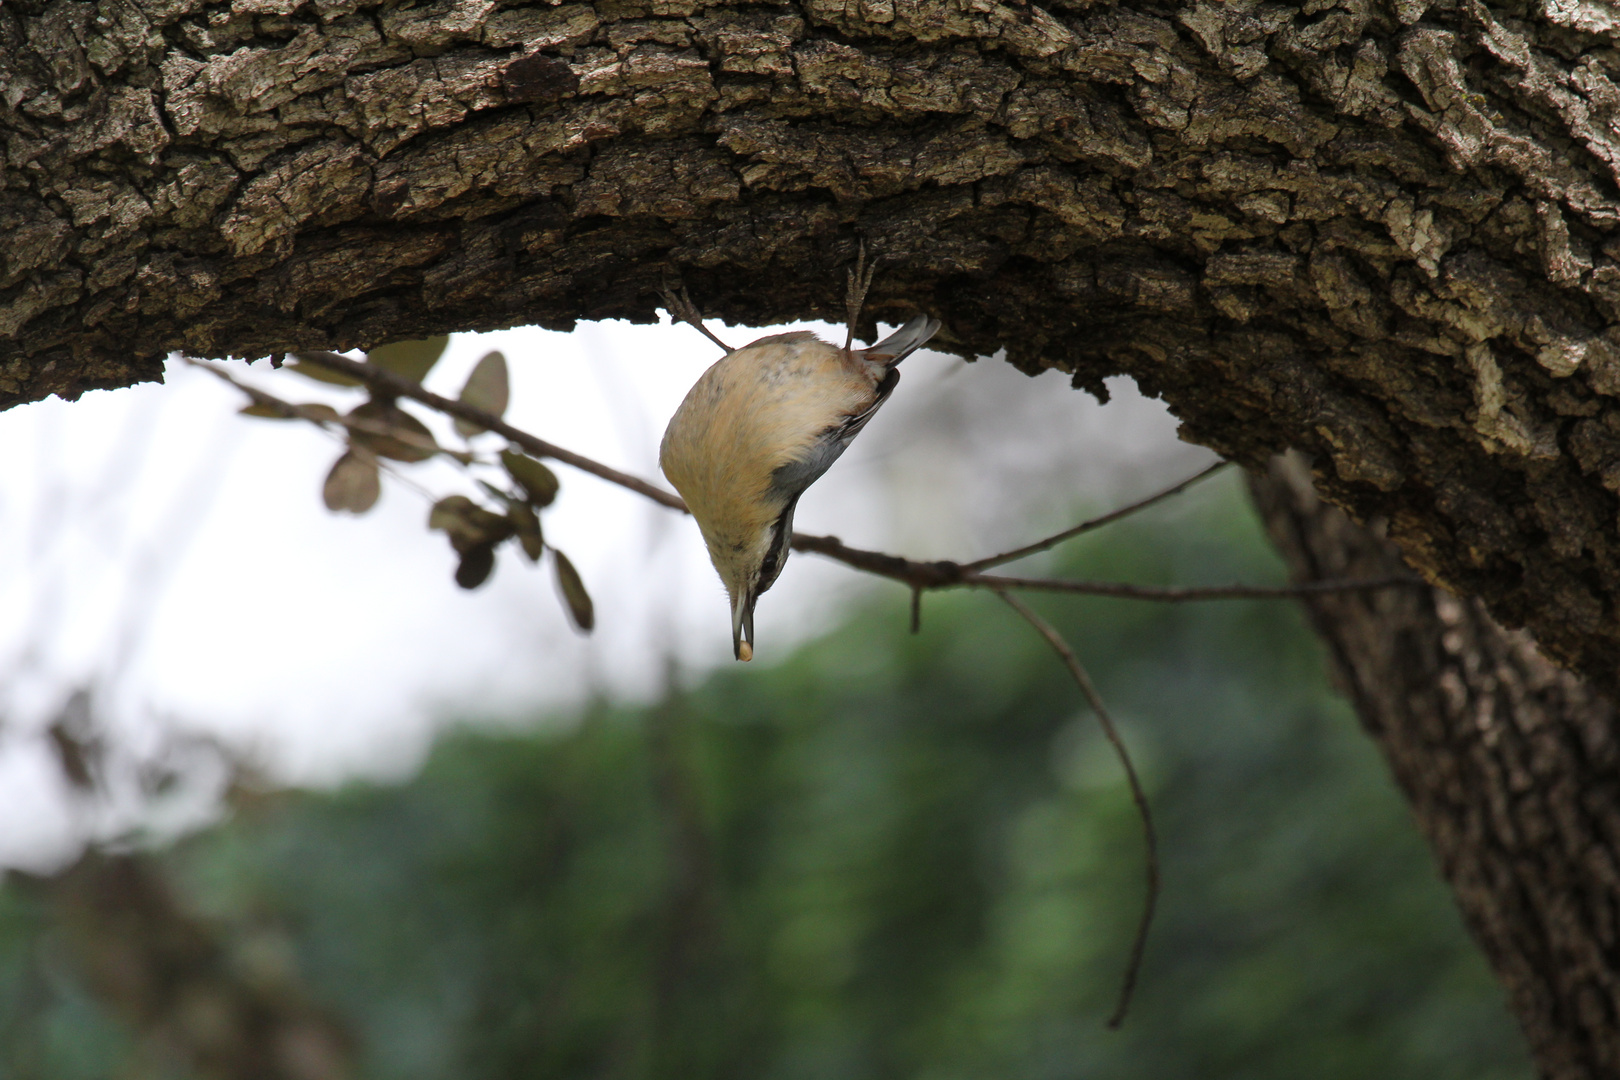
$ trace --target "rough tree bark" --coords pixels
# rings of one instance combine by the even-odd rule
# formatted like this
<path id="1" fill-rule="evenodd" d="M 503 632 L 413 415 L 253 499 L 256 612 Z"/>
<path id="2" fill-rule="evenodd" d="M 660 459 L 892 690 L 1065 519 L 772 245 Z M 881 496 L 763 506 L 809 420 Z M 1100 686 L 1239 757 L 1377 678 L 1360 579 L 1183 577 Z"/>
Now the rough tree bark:
<path id="1" fill-rule="evenodd" d="M 1068 371 L 1085 388 L 1121 371 L 1173 404 L 1192 438 L 1251 464 L 1288 445 L 1316 454 L 1327 494 L 1362 517 L 1381 516 L 1415 565 L 1461 594 L 1482 596 L 1508 625 L 1530 624 L 1545 649 L 1614 689 L 1620 626 L 1620 336 L 1610 330 L 1620 295 L 1616 169 L 1620 167 L 1620 23 L 1582 0 L 1549 0 L 1541 7 L 1424 0 L 1115 4 L 1060 0 L 1049 10 L 1016 0 L 805 0 L 801 4 L 628 0 L 560 4 L 449 0 L 418 6 L 345 0 L 24 0 L 0 8 L 0 98 L 7 152 L 0 191 L 0 404 L 154 377 L 165 351 L 258 356 L 295 346 L 345 347 L 452 329 L 652 315 L 658 285 L 679 272 L 708 311 L 749 324 L 834 312 L 842 265 L 862 233 L 886 259 L 874 310 L 888 319 L 920 306 L 946 319 L 945 346 Z"/>
<path id="2" fill-rule="evenodd" d="M 1441 588 L 1313 596 L 1305 602 L 1343 690 L 1392 766 L 1477 941 L 1506 987 L 1542 1075 L 1552 1080 L 1620 1076 L 1620 736 L 1614 706 L 1577 676 L 1546 660 L 1526 633 L 1501 629 L 1477 600 L 1461 600 Z M 1402 571 L 1401 553 L 1374 529 L 1363 528 L 1318 498 L 1300 458 L 1289 456 L 1250 476 L 1251 492 L 1271 535 L 1299 581 Z"/>
<path id="3" fill-rule="evenodd" d="M 1587 0 L 1346 0 L 1108 3 L 1011 0 L 600 0 L 596 4 L 450 0 L 416 5 L 362 0 L 15 0 L 0 8 L 0 405 L 156 377 L 166 351 L 257 356 L 297 347 L 345 348 L 454 329 L 652 315 L 659 286 L 678 274 L 708 312 L 749 325 L 835 312 L 842 267 L 863 235 L 885 260 L 873 312 L 890 321 L 921 307 L 947 321 L 941 343 L 966 355 L 997 351 L 1026 371 L 1056 367 L 1099 394 L 1104 376 L 1125 372 L 1178 411 L 1188 436 L 1255 467 L 1289 445 L 1314 456 L 1318 489 L 1362 520 L 1381 519 L 1413 565 L 1460 596 L 1479 597 L 1505 626 L 1529 625 L 1545 651 L 1612 693 L 1620 687 L 1620 334 L 1611 328 L 1619 302 L 1620 20 Z M 1557 1015 L 1573 1025 L 1589 1006 L 1559 997 Z M 1601 970 L 1620 971 L 1612 942 Z"/>

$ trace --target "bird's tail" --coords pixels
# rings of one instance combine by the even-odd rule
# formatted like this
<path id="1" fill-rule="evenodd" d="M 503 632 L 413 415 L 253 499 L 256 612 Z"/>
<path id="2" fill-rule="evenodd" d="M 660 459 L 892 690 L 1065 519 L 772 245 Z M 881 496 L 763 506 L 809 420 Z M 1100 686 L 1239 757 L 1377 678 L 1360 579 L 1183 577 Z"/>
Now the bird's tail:
<path id="1" fill-rule="evenodd" d="M 875 361 L 893 366 L 927 342 L 941 327 L 941 321 L 926 314 L 918 314 L 890 336 L 864 350 L 864 356 L 869 361 Z"/>

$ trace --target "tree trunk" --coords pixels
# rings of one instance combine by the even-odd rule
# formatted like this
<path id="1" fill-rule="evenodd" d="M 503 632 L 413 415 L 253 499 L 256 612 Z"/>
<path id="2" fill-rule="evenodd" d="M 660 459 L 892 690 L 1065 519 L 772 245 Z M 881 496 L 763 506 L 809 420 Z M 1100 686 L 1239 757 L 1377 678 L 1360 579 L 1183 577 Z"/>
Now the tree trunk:
<path id="1" fill-rule="evenodd" d="M 1361 520 L 1381 519 L 1412 565 L 1459 596 L 1479 597 L 1505 626 L 1529 625 L 1545 652 L 1611 693 L 1620 690 L 1620 330 L 1620 188 L 1620 20 L 1585 0 L 1514 6 L 1471 0 L 1314 0 L 1304 5 L 1169 0 L 1132 7 L 1063 0 L 805 0 L 801 4 L 628 0 L 560 4 L 451 0 L 416 6 L 349 0 L 15 0 L 0 9 L 0 405 L 156 377 L 164 353 L 260 356 L 294 348 L 345 348 L 451 330 L 652 316 L 660 286 L 679 276 L 709 313 L 752 325 L 836 313 L 843 268 L 862 236 L 884 261 L 870 311 L 887 321 L 924 308 L 946 320 L 939 344 L 969 356 L 999 350 L 1025 371 L 1056 367 L 1099 395 L 1103 377 L 1123 372 L 1172 404 L 1190 437 L 1256 468 L 1287 446 L 1312 454 L 1319 490 Z M 1589 1015 L 1613 1020 L 1612 998 L 1551 980 L 1547 1010 L 1518 992 L 1528 1022 L 1590 1041 L 1587 1062 L 1616 1064 Z M 1541 911 L 1506 877 L 1481 879 L 1502 913 Z M 1476 608 L 1460 603 L 1453 635 L 1485 634 Z M 1606 893 L 1556 894 L 1574 912 Z M 1516 778 L 1491 788 L 1517 813 Z M 1565 793 L 1584 807 L 1608 787 Z"/>
<path id="2" fill-rule="evenodd" d="M 1369 733 L 1379 743 L 1435 852 L 1473 934 L 1505 985 L 1543 1076 L 1553 1080 L 1620 1076 L 1620 758 L 1614 707 L 1579 678 L 1546 660 L 1525 633 L 1503 630 L 1476 601 L 1431 588 L 1313 596 L 1305 601 L 1337 677 Z M 1299 581 L 1400 572 L 1404 564 L 1394 546 L 1319 500 L 1298 457 L 1276 459 L 1267 473 L 1251 473 L 1251 489 L 1270 533 Z"/>

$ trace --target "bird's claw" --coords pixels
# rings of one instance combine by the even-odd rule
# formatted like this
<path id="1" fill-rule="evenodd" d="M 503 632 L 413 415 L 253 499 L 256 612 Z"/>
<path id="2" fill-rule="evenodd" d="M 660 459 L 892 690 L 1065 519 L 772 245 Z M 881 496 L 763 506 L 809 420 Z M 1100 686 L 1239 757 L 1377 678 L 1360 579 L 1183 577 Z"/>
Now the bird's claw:
<path id="1" fill-rule="evenodd" d="M 688 323 L 728 354 L 735 351 L 720 339 L 705 326 L 700 313 L 692 300 L 684 283 L 679 283 L 678 289 L 666 283 L 661 290 L 661 296 L 670 315 L 673 320 Z"/>
<path id="2" fill-rule="evenodd" d="M 875 275 L 877 260 L 868 265 L 864 238 L 860 238 L 855 266 L 847 271 L 846 302 L 847 333 L 845 347 L 846 352 L 853 346 L 857 327 L 867 295 Z"/>

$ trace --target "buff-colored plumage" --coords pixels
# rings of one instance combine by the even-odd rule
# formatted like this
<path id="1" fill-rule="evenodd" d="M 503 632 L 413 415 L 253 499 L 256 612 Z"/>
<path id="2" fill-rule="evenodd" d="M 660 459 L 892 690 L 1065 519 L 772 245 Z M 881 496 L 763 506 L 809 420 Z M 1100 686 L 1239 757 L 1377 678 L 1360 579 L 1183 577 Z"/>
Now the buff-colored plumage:
<path id="1" fill-rule="evenodd" d="M 661 449 L 662 470 L 689 504 L 717 565 L 750 555 L 781 513 L 786 500 L 769 491 L 775 470 L 801 458 L 836 419 L 857 414 L 872 403 L 884 368 L 864 362 L 806 331 L 766 338 L 733 352 L 712 366 L 693 387 L 670 422 Z"/>
<path id="2" fill-rule="evenodd" d="M 698 380 L 672 417 L 661 445 L 660 462 L 666 476 L 683 497 L 697 522 L 732 604 L 734 642 L 739 660 L 751 657 L 753 601 L 771 585 L 785 560 L 798 495 L 831 464 L 892 390 L 898 377 L 892 366 L 928 339 L 940 324 L 921 315 L 896 334 L 867 350 L 840 349 L 805 331 L 767 337 L 725 355 Z"/>

